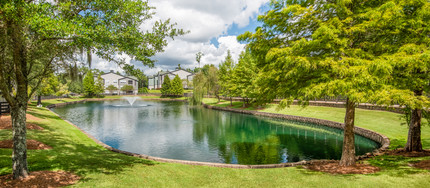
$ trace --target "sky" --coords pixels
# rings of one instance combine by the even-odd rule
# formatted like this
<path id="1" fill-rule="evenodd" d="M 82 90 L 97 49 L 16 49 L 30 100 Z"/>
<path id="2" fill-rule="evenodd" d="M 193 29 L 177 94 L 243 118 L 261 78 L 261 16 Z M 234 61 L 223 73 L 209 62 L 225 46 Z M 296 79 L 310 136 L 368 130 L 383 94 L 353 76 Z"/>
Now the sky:
<path id="1" fill-rule="evenodd" d="M 193 69 L 199 66 L 195 59 L 196 55 L 199 51 L 205 54 L 201 59 L 201 66 L 208 64 L 213 64 L 217 66 L 225 59 L 228 50 L 230 50 L 235 61 L 246 45 L 237 42 L 236 37 L 246 31 L 255 31 L 255 28 L 261 24 L 257 20 L 257 16 L 263 12 L 267 7 L 270 0 L 153 0 L 148 3 L 155 8 L 156 13 L 151 21 L 146 23 L 149 24 L 156 20 L 166 20 L 170 18 L 172 22 L 177 23 L 177 27 L 191 32 L 185 35 L 177 37 L 173 40 L 168 39 L 168 45 L 163 53 L 162 52 L 151 58 L 157 61 L 152 68 L 147 67 L 125 55 L 119 56 L 126 60 L 126 63 L 132 64 L 141 69 L 147 75 L 153 75 L 162 70 L 167 70 L 172 71 L 180 64 L 183 69 L 189 68 Z M 121 68 L 115 64 L 99 58 L 94 55 L 92 61 L 93 67 L 106 72 L 112 70 L 122 72 Z M 150 25 L 140 27 L 143 29 Z"/>

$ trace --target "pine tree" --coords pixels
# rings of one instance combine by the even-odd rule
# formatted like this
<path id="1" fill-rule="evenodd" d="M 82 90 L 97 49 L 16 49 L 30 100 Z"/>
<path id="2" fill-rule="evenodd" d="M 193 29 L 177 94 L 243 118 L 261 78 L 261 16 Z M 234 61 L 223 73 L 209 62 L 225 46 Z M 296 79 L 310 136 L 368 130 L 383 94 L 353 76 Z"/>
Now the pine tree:
<path id="1" fill-rule="evenodd" d="M 172 79 L 171 90 L 171 94 L 175 95 L 176 96 L 182 96 L 184 92 L 183 85 L 182 86 L 182 81 L 177 74 L 173 80 Z"/>
<path id="2" fill-rule="evenodd" d="M 256 83 L 256 78 L 258 74 L 258 70 L 256 66 L 253 58 L 249 51 L 245 51 L 241 53 L 237 66 L 234 68 L 231 80 L 232 92 L 235 96 L 241 97 L 243 100 L 243 106 L 244 108 L 251 98 L 256 99 L 258 91 L 258 87 Z"/>
<path id="3" fill-rule="evenodd" d="M 165 75 L 164 78 L 164 80 L 162 84 L 161 93 L 164 97 L 165 96 L 171 95 L 172 91 L 171 93 L 171 88 L 172 88 L 170 79 L 168 75 Z"/>
<path id="4" fill-rule="evenodd" d="M 90 97 L 94 96 L 95 92 L 95 87 L 94 76 L 91 70 L 89 70 L 85 76 L 83 82 L 83 88 L 85 96 Z"/>
<path id="5" fill-rule="evenodd" d="M 220 87 L 220 94 L 225 96 L 230 97 L 230 102 L 232 106 L 232 98 L 233 94 L 231 89 L 232 81 L 231 77 L 233 72 L 234 66 L 234 62 L 232 58 L 230 50 L 228 50 L 227 55 L 224 61 L 219 65 L 218 78 L 218 84 Z"/>

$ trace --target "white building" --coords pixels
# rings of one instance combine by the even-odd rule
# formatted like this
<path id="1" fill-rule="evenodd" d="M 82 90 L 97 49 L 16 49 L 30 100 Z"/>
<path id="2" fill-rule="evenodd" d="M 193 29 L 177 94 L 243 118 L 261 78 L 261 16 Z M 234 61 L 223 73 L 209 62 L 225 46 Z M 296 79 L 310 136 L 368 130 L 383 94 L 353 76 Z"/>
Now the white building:
<path id="1" fill-rule="evenodd" d="M 188 83 L 192 81 L 194 74 L 190 72 L 180 69 L 178 69 L 174 71 L 160 71 L 158 74 L 148 77 L 148 89 L 160 89 L 162 86 L 162 84 L 164 81 L 165 76 L 168 76 L 170 78 L 171 82 L 177 74 L 182 81 L 183 87 L 186 89 L 190 88 L 193 86 L 188 86 Z"/>
<path id="2" fill-rule="evenodd" d="M 118 90 L 111 93 L 110 92 L 109 90 L 105 90 L 106 95 L 107 94 L 116 94 L 120 95 L 121 94 L 137 94 L 138 92 L 138 82 L 137 78 L 130 76 L 124 76 L 117 74 L 112 71 L 111 72 L 100 75 L 104 82 L 105 89 L 106 88 L 110 85 L 112 85 L 119 89 Z M 125 92 L 120 90 L 125 85 L 129 85 L 133 86 L 133 91 Z M 97 77 L 94 78 L 97 79 Z"/>

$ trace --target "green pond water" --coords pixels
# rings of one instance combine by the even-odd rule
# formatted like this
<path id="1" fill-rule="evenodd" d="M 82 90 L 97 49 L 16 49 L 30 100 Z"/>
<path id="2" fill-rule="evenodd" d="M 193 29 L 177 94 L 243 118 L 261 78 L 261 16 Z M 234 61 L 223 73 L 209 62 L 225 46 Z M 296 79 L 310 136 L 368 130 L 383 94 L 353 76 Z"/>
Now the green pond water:
<path id="1" fill-rule="evenodd" d="M 106 144 L 121 150 L 158 157 L 184 160 L 236 164 L 273 164 L 315 159 L 340 159 L 342 151 L 343 132 L 341 130 L 305 123 L 220 111 L 187 105 L 183 102 L 167 101 L 136 101 L 132 106 L 125 100 L 117 101 L 85 102 L 56 108 L 52 110 Z M 355 139 L 357 155 L 369 152 L 379 147 L 378 143 L 363 137 L 356 135 Z"/>

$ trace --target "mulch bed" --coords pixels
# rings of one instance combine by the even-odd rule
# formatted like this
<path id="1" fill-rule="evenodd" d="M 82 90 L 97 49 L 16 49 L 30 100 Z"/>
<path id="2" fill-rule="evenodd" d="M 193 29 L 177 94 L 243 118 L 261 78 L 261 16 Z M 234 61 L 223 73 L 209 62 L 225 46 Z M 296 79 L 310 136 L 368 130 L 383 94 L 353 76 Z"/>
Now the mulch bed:
<path id="1" fill-rule="evenodd" d="M 358 163 L 352 166 L 342 167 L 344 166 L 339 166 L 339 162 L 338 161 L 334 161 L 332 162 L 324 162 L 318 163 L 318 162 L 304 166 L 305 169 L 307 169 L 315 171 L 319 171 L 328 173 L 333 174 L 369 174 L 374 173 L 379 171 L 381 170 L 377 167 L 366 164 L 362 164 Z"/>
<path id="2" fill-rule="evenodd" d="M 411 164 L 412 167 L 423 169 L 430 170 L 430 160 L 422 160 L 424 161 L 419 161 L 421 162 Z"/>
<path id="3" fill-rule="evenodd" d="M 0 176 L 0 187 L 14 187 L 12 188 L 19 187 L 59 187 L 71 185 L 76 183 L 80 178 L 80 177 L 71 173 L 62 171 L 35 171 L 30 173 L 28 177 L 24 179 L 12 180 L 12 174 L 6 175 L 4 176 Z"/>
<path id="4" fill-rule="evenodd" d="M 391 150 L 384 152 L 388 155 L 392 155 L 408 157 L 421 157 L 430 156 L 430 150 L 424 150 L 420 152 L 406 152 L 402 147 L 401 149 Z"/>
<path id="5" fill-rule="evenodd" d="M 36 140 L 27 140 L 27 149 L 36 150 L 41 150 L 52 149 L 52 147 L 44 144 Z M 0 141 L 0 148 L 7 148 L 9 149 L 13 147 L 13 141 L 11 140 L 4 140 Z"/>
<path id="6" fill-rule="evenodd" d="M 0 116 L 0 129 L 12 129 L 12 123 L 10 115 L 5 115 L 7 116 Z M 42 130 L 45 129 L 35 124 L 26 122 L 26 125 L 27 129 L 38 130 Z M 27 114 L 26 118 L 28 119 L 26 120 L 39 121 L 42 119 L 33 116 L 29 114 Z"/>

